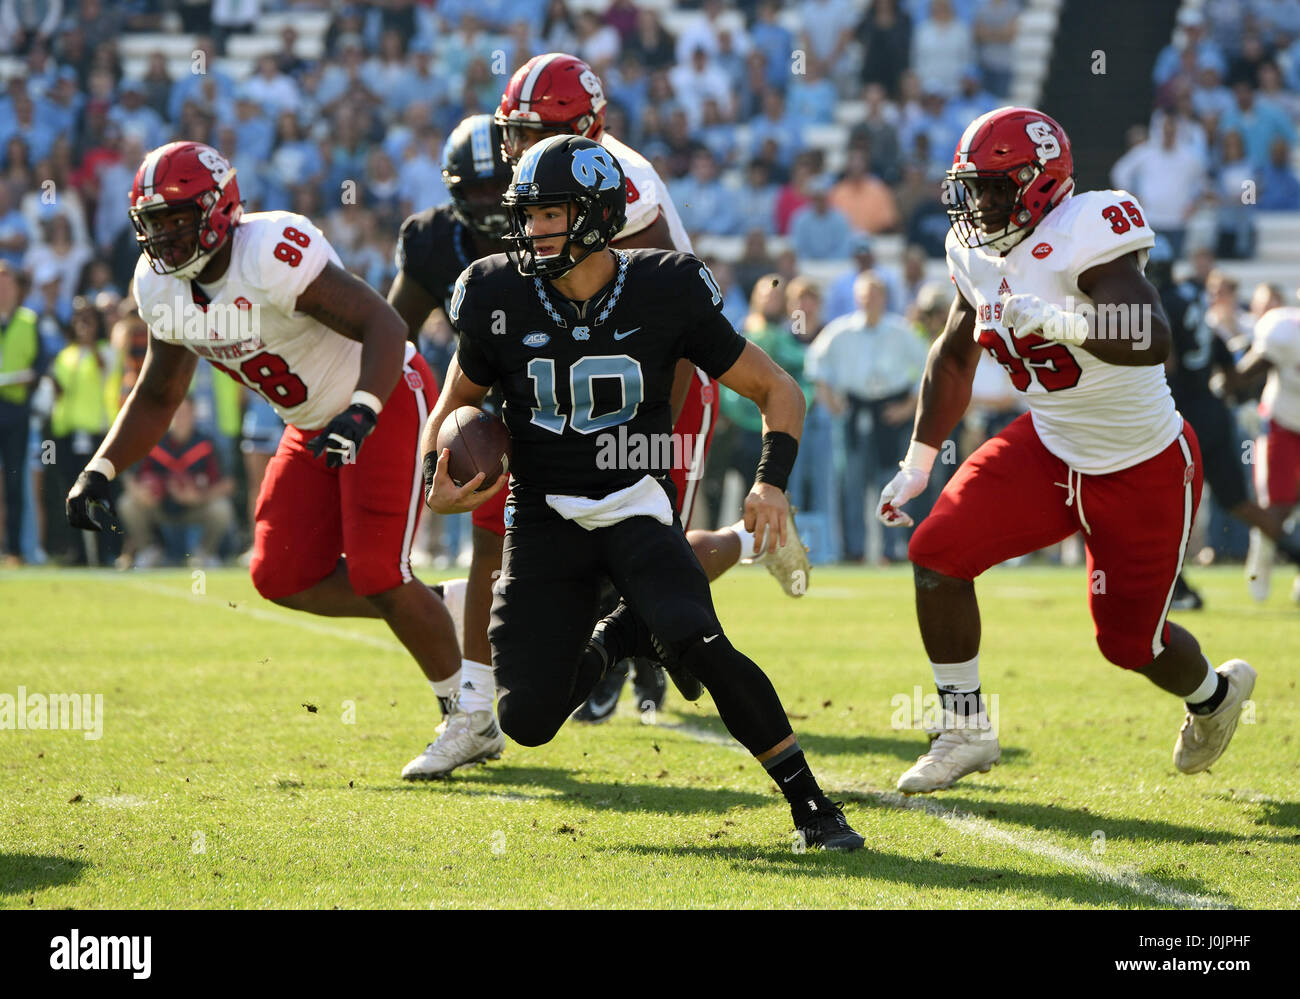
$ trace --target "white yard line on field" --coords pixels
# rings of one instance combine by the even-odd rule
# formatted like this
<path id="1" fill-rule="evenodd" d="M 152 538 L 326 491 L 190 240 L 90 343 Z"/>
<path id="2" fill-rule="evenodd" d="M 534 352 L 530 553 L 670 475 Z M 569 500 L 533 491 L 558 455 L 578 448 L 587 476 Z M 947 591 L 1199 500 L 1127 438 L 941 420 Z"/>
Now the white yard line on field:
<path id="1" fill-rule="evenodd" d="M 983 818 L 942 805 L 941 799 L 912 797 L 851 782 L 836 782 L 840 788 L 866 794 L 891 807 L 922 812 L 936 818 L 963 833 L 1006 845 L 1082 873 L 1098 881 L 1151 898 L 1163 905 L 1176 908 L 1234 908 L 1229 904 L 1208 896 L 1189 893 L 1163 885 L 1142 875 L 1112 868 L 1079 851 L 1062 847 L 1041 837 L 1005 829 Z M 712 745 L 724 745 L 744 753 L 745 749 L 733 740 L 713 731 L 685 723 L 658 726 L 680 733 L 693 740 Z"/>

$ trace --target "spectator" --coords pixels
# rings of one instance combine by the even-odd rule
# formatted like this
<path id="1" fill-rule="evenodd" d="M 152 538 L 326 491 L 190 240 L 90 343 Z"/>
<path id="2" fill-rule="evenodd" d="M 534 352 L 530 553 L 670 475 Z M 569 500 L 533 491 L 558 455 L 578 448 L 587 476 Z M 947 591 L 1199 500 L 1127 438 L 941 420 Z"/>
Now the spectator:
<path id="1" fill-rule="evenodd" d="M 747 166 L 744 181 L 735 195 L 740 215 L 747 230 L 752 231 L 757 230 L 765 235 L 774 235 L 776 231 L 776 205 L 779 188 L 772 180 L 769 167 L 762 160 L 753 160 Z M 770 260 L 764 269 L 771 270 Z"/>
<path id="2" fill-rule="evenodd" d="M 48 46 L 54 37 L 63 14 L 63 0 L 46 0 L 34 3 L 15 0 L 0 0 L 0 53 L 24 54 L 36 45 Z"/>
<path id="3" fill-rule="evenodd" d="M 45 275 L 44 281 L 54 280 L 58 281 L 57 298 L 58 306 L 57 310 L 60 315 L 71 315 L 72 301 L 78 290 L 82 271 L 92 255 L 88 246 L 74 244 L 70 222 L 65 215 L 56 215 L 42 223 L 46 239 L 30 249 L 24 260 L 24 267 L 32 273 Z"/>
<path id="4" fill-rule="evenodd" d="M 961 74 L 970 67 L 973 48 L 973 37 L 970 27 L 954 16 L 951 0 L 932 0 L 928 18 L 920 22 L 913 33 L 910 65 L 925 85 L 944 97 L 957 94 Z"/>
<path id="5" fill-rule="evenodd" d="M 737 210 L 737 202 L 733 192 L 727 189 L 719 179 L 717 161 L 709 149 L 698 149 L 692 157 L 690 173 L 684 178 L 670 182 L 670 192 L 686 229 L 691 234 L 700 233 L 723 236 L 740 234 L 744 220 Z"/>
<path id="6" fill-rule="evenodd" d="M 724 72 L 711 63 L 708 51 L 700 46 L 692 51 L 688 62 L 677 65 L 667 74 L 675 96 L 689 95 L 690 99 L 682 102 L 692 131 L 700 125 L 699 109 L 703 99 L 714 99 L 725 117 L 730 117 L 732 110 L 732 91 L 730 82 Z"/>
<path id="7" fill-rule="evenodd" d="M 1236 106 L 1218 123 L 1222 131 L 1235 130 L 1241 134 L 1248 159 L 1258 170 L 1268 166 L 1271 147 L 1275 139 L 1283 139 L 1288 149 L 1296 143 L 1296 128 L 1283 110 L 1271 104 L 1256 100 L 1255 90 L 1246 82 L 1238 82 L 1233 87 Z"/>
<path id="8" fill-rule="evenodd" d="M 750 122 L 751 151 L 759 148 L 769 139 L 774 140 L 778 153 L 777 159 L 783 169 L 789 169 L 794 158 L 804 146 L 802 123 L 787 113 L 784 98 L 779 92 L 770 90 L 765 93 L 763 100 L 764 114 Z"/>
<path id="9" fill-rule="evenodd" d="M 259 57 L 257 64 L 257 73 L 246 80 L 241 88 L 244 97 L 256 103 L 269 119 L 284 111 L 297 112 L 300 102 L 298 87 L 292 78 L 281 72 L 278 58 L 271 53 Z M 400 53 L 400 37 L 396 42 Z M 391 92 L 390 88 L 384 88 L 383 93 Z M 398 89 L 395 84 L 391 89 Z"/>
<path id="10" fill-rule="evenodd" d="M 622 43 L 619 33 L 610 25 L 603 23 L 601 16 L 592 10 L 585 10 L 578 16 L 576 54 L 600 73 L 607 67 L 615 63 L 619 56 Z"/>
<path id="11" fill-rule="evenodd" d="M 747 65 L 757 64 L 767 85 L 782 91 L 787 84 L 794 46 L 794 35 L 778 21 L 780 6 L 775 0 L 763 0 L 758 4 L 755 22 L 750 31 L 751 50 L 747 57 Z"/>
<path id="12" fill-rule="evenodd" d="M 165 53 L 158 51 L 151 54 L 146 72 L 140 83 L 145 92 L 145 103 L 161 117 L 167 115 L 170 96 L 174 84 L 168 69 Z"/>
<path id="13" fill-rule="evenodd" d="M 99 196 L 95 204 L 94 227 L 94 245 L 101 252 L 108 252 L 123 229 L 132 229 L 127 209 L 135 172 L 147 152 L 137 136 L 132 135 L 119 138 L 116 143 L 121 152 L 112 159 L 101 159 L 92 179 L 94 188 L 98 190 Z"/>
<path id="14" fill-rule="evenodd" d="M 1262 211 L 1300 211 L 1300 182 L 1290 167 L 1290 151 L 1284 139 L 1278 138 L 1273 141 L 1270 151 L 1270 163 L 1259 175 L 1259 192 L 1257 206 Z"/>
<path id="15" fill-rule="evenodd" d="M 1003 103 L 997 96 L 982 87 L 980 72 L 972 66 L 962 73 L 957 95 L 947 103 L 944 113 L 948 120 L 953 126 L 959 136 L 974 119 L 999 106 Z"/>
<path id="16" fill-rule="evenodd" d="M 167 137 L 167 126 L 160 114 L 146 103 L 148 92 L 146 85 L 141 80 L 123 80 L 119 90 L 116 104 L 109 110 L 108 119 L 124 133 L 136 135 L 148 150 L 163 144 Z"/>
<path id="17" fill-rule="evenodd" d="M 888 289 L 887 306 L 889 311 L 902 313 L 907 305 L 905 291 L 894 271 L 879 264 L 874 253 L 872 240 L 864 234 L 854 237 L 851 244 L 853 266 L 833 280 L 828 289 L 823 315 L 827 322 L 849 314 L 858 308 L 854 289 L 856 280 L 861 274 L 870 272 L 878 279 L 883 281 Z M 910 251 L 919 248 L 909 247 Z"/>
<path id="18" fill-rule="evenodd" d="M 24 476 L 27 460 L 30 415 L 33 389 L 44 370 L 48 357 L 38 333 L 38 319 L 36 313 L 20 304 L 21 292 L 17 270 L 8 262 L 0 261 L 0 464 L 3 468 L 4 482 L 6 565 L 12 567 L 22 562 L 21 536 L 26 488 Z"/>
<path id="19" fill-rule="evenodd" d="M 1291 121 L 1300 120 L 1300 95 L 1287 89 L 1283 81 L 1281 72 L 1276 63 L 1269 61 L 1259 67 L 1259 89 L 1257 95 L 1257 101 L 1262 104 L 1270 104 L 1282 110 Z"/>
<path id="20" fill-rule="evenodd" d="M 915 409 L 915 389 L 926 360 L 927 347 L 900 316 L 886 313 L 887 289 L 885 283 L 868 271 L 857 277 L 853 290 L 858 308 L 853 313 L 829 323 L 809 349 L 807 370 L 816 383 L 817 398 L 843 423 L 845 434 L 845 462 L 841 493 L 845 559 L 860 563 L 865 555 L 868 490 L 879 490 L 895 472 L 898 455 L 904 452 Z M 901 558 L 899 545 L 905 545 L 905 535 L 891 539 L 887 533 L 885 545 L 890 557 Z"/>
<path id="21" fill-rule="evenodd" d="M 1227 73 L 1227 66 L 1222 52 L 1215 43 L 1204 36 L 1204 15 L 1196 8 L 1185 8 L 1179 13 L 1178 24 L 1182 29 L 1180 41 L 1177 37 L 1161 50 L 1155 61 L 1152 76 L 1156 87 L 1162 87 L 1177 73 L 1182 62 L 1184 49 L 1194 53 L 1195 67 L 1199 68 L 1209 65 L 1217 69 L 1221 75 Z"/>
<path id="22" fill-rule="evenodd" d="M 575 21 L 564 0 L 550 0 L 542 23 L 541 38 L 548 51 L 571 52 L 577 47 L 577 34 Z"/>
<path id="23" fill-rule="evenodd" d="M 854 231 L 876 234 L 896 229 L 901 219 L 891 191 L 883 181 L 872 173 L 870 154 L 865 148 L 850 148 L 845 171 L 830 192 L 830 204 L 846 218 Z"/>
<path id="24" fill-rule="evenodd" d="M 863 50 L 861 81 L 867 85 L 875 84 L 880 86 L 884 94 L 893 97 L 898 95 L 901 74 L 906 70 L 911 50 L 912 23 L 909 15 L 899 7 L 898 0 L 876 0 L 858 23 L 854 33 Z"/>
<path id="25" fill-rule="evenodd" d="M 292 25 L 285 25 L 281 30 L 280 34 L 282 46 L 276 57 L 278 71 L 285 76 L 296 77 L 305 72 L 309 68 L 309 63 L 298 55 L 297 48 L 298 34 Z"/>
<path id="26" fill-rule="evenodd" d="M 846 48 L 853 39 L 853 30 L 857 19 L 853 5 L 836 0 L 803 0 L 799 8 L 799 20 L 803 45 L 809 56 L 816 58 L 832 68 L 842 65 Z"/>
<path id="27" fill-rule="evenodd" d="M 1016 36 L 1020 4 L 1019 0 L 986 0 L 975 15 L 973 26 L 974 39 L 977 45 L 977 62 L 984 89 L 1003 99 L 1009 94 L 1014 70 L 1013 44 Z"/>
<path id="28" fill-rule="evenodd" d="M 1170 115 L 1163 120 L 1159 142 L 1148 141 L 1130 151 L 1112 168 L 1113 187 L 1133 192 L 1142 204 L 1151 227 L 1169 239 L 1176 258 L 1180 255 L 1188 220 L 1201 201 L 1206 188 L 1206 172 L 1204 163 L 1192 153 L 1177 145 L 1177 121 Z"/>
<path id="29" fill-rule="evenodd" d="M 18 266 L 21 262 L 30 240 L 30 231 L 26 220 L 14 202 L 10 185 L 5 180 L 0 180 L 0 263 L 6 263 L 14 267 Z"/>
<path id="30" fill-rule="evenodd" d="M 637 26 L 634 34 L 625 44 L 625 55 L 634 53 L 641 63 L 650 72 L 657 70 L 670 68 L 676 61 L 674 42 L 662 26 L 656 10 L 647 8 L 639 10 L 637 17 Z"/>
<path id="31" fill-rule="evenodd" d="M 853 232 L 848 219 L 830 204 L 831 179 L 822 175 L 809 184 L 810 202 L 792 215 L 790 226 L 791 245 L 800 259 L 819 260 L 835 260 L 845 258 L 849 255 Z"/>
<path id="32" fill-rule="evenodd" d="M 696 49 L 703 48 L 707 56 L 711 57 L 719 51 L 718 35 L 720 30 L 719 19 L 723 11 L 723 6 L 720 0 L 705 0 L 701 11 L 694 15 L 681 32 L 677 40 L 675 50 L 675 60 L 678 65 L 688 65 Z"/>
<path id="33" fill-rule="evenodd" d="M 745 234 L 742 252 L 735 265 L 735 274 L 738 285 L 746 296 L 752 298 L 754 287 L 763 275 L 769 274 L 773 271 L 775 264 L 767 249 L 766 236 L 770 234 L 759 228 L 750 228 Z"/>
<path id="34" fill-rule="evenodd" d="M 219 464 L 212 441 L 195 430 L 194 403 L 187 396 L 176 409 L 167 434 L 140 464 L 136 473 L 125 477 L 125 491 L 118 506 L 131 552 L 138 555 L 137 565 L 156 562 L 154 535 L 159 528 L 197 525 L 202 528 L 201 539 L 189 564 L 206 567 L 219 564 L 218 549 L 233 520 L 233 508 L 230 498 L 235 486 Z"/>
<path id="35" fill-rule="evenodd" d="M 191 58 L 191 72 L 178 78 L 173 85 L 168 103 L 167 120 L 174 121 L 179 118 L 184 104 L 188 101 L 195 100 L 213 111 L 222 111 L 232 105 L 236 88 L 233 78 L 216 65 L 217 54 L 214 42 L 208 37 L 201 37 L 196 40 L 194 53 Z"/>
<path id="36" fill-rule="evenodd" d="M 26 148 L 28 164 L 37 162 L 47 157 L 57 134 L 53 123 L 41 120 L 37 117 L 35 103 L 23 87 L 12 100 L 13 120 L 0 136 L 0 142 L 9 143 L 13 137 L 21 138 Z"/>
<path id="37" fill-rule="evenodd" d="M 1240 47 L 1232 57 L 1224 71 L 1221 60 L 1218 65 L 1228 87 L 1233 88 L 1239 83 L 1244 83 L 1253 88 L 1258 85 L 1258 68 L 1271 58 L 1272 54 L 1257 30 L 1244 31 Z"/>
<path id="38" fill-rule="evenodd" d="M 794 76 L 788 88 L 787 102 L 790 115 L 798 120 L 817 125 L 833 123 L 835 108 L 838 102 L 838 96 L 834 85 L 826 74 L 826 65 L 810 54 L 806 61 L 804 74 Z"/>
<path id="39" fill-rule="evenodd" d="M 229 36 L 233 34 L 246 34 L 253 30 L 261 16 L 262 0 L 212 0 L 211 18 L 218 45 L 224 52 Z"/>
<path id="40" fill-rule="evenodd" d="M 867 85 L 864 91 L 865 117 L 851 128 L 849 138 L 849 148 L 864 148 L 868 153 L 875 172 L 886 183 L 895 184 L 901 175 L 901 150 L 896 123 L 898 118 L 897 110 L 886 100 L 884 87 L 875 83 Z"/>

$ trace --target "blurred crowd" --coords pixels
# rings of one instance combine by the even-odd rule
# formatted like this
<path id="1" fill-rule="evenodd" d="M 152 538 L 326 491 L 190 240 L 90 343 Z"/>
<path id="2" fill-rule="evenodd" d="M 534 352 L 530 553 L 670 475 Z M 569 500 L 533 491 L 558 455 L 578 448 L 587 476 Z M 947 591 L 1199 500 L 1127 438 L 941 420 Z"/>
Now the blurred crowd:
<path id="1" fill-rule="evenodd" d="M 465 115 L 494 110 L 512 70 L 538 51 L 572 51 L 594 66 L 608 97 L 607 128 L 656 164 L 692 237 L 733 237 L 744 246 L 738 259 L 710 260 L 734 324 L 766 347 L 804 386 L 811 406 L 795 492 L 818 561 L 905 558 L 905 533 L 880 534 L 868 511 L 906 446 L 927 341 L 942 328 L 951 288 L 924 283 L 925 261 L 941 255 L 949 222 L 936 193 L 957 141 L 970 119 L 1007 101 L 1019 0 L 762 0 L 679 2 L 674 34 L 657 11 L 614 0 L 601 12 L 571 10 L 563 0 L 396 0 L 361 5 L 252 0 L 0 0 L 0 55 L 19 61 L 0 98 L 0 338 L 13 337 L 0 372 L 0 460 L 5 466 L 6 552 L 33 561 L 224 559 L 248 547 L 251 504 L 280 425 L 270 408 L 201 364 L 190 409 L 144 471 L 122 478 L 133 520 L 124 551 L 109 537 L 94 551 L 62 530 L 61 491 L 102 437 L 137 373 L 147 333 L 130 306 L 129 280 L 139 254 L 125 208 L 134 170 L 148 149 L 179 136 L 211 142 L 235 163 L 247 211 L 286 208 L 309 216 L 325 230 L 346 266 L 385 294 L 393 276 L 395 235 L 404 216 L 448 199 L 439 168 L 444 137 Z M 1214 249 L 1226 255 L 1251 251 L 1250 221 L 1229 195 L 1247 178 L 1259 185 L 1258 207 L 1300 207 L 1291 168 L 1300 34 L 1292 2 L 1211 1 L 1206 24 L 1186 22 L 1156 65 L 1161 108 L 1115 171 L 1180 245 L 1197 235 L 1192 220 L 1214 206 Z M 728 395 L 705 478 L 710 522 L 734 521 L 735 472 L 749 476 L 757 457 L 757 415 Z M 233 38 L 264 30 L 264 14 L 328 9 L 323 56 L 309 59 L 291 17 L 242 80 L 227 71 Z M 982 372 L 958 450 L 939 465 L 950 470 L 977 442 L 1020 411 L 999 367 L 990 363 Z M 127 75 L 119 45 L 126 32 L 169 30 L 177 21 L 198 40 L 192 52 L 155 51 L 140 75 Z M 421 556 L 453 562 L 469 539 L 462 520 L 425 518 Z M 430 322 L 420 346 L 439 372 L 453 349 L 445 326 Z M 876 261 L 872 236 L 900 234 L 907 246 L 897 270 Z M 833 151 L 824 144 L 838 107 L 861 106 Z M 840 266 L 836 278 L 819 284 L 806 278 L 808 262 Z M 36 353 L 24 364 L 27 318 L 10 334 L 15 315 L 30 316 Z M 1168 183 L 1170 162 L 1186 183 Z"/>

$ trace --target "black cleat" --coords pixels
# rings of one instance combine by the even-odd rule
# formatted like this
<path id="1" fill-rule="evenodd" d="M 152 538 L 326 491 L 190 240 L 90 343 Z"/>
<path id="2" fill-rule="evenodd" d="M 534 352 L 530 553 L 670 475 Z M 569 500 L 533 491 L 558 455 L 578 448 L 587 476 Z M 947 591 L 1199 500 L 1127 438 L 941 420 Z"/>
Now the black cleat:
<path id="1" fill-rule="evenodd" d="M 824 797 L 819 800 L 810 798 L 808 805 L 812 812 L 803 825 L 797 825 L 797 832 L 805 848 L 820 847 L 824 849 L 848 852 L 860 849 L 864 846 L 864 838 L 851 828 L 843 813 L 843 803 L 831 802 Z"/>
<path id="2" fill-rule="evenodd" d="M 638 659 L 634 660 L 633 689 L 637 711 L 644 712 L 651 709 L 657 711 L 662 708 L 667 693 L 667 679 L 663 668 L 657 660 Z"/>
<path id="3" fill-rule="evenodd" d="M 628 676 L 629 660 L 623 660 L 610 667 L 598 682 L 586 701 L 573 714 L 573 719 L 580 722 L 599 723 L 609 719 L 615 713 L 622 690 Z"/>
<path id="4" fill-rule="evenodd" d="M 1203 606 L 1203 601 L 1199 593 L 1188 585 L 1181 573 L 1176 578 L 1173 596 L 1171 603 L 1171 610 L 1200 610 Z"/>

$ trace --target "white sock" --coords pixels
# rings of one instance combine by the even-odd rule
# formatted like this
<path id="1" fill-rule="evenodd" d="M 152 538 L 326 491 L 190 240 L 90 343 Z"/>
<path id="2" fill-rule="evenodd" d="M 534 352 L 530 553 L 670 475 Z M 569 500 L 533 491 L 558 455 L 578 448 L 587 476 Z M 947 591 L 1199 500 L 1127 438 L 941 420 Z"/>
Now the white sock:
<path id="1" fill-rule="evenodd" d="M 1207 658 L 1204 657 L 1207 670 L 1207 675 L 1196 689 L 1184 698 L 1185 704 L 1196 705 L 1208 700 L 1218 690 L 1219 675 L 1213 668 Z"/>
<path id="2" fill-rule="evenodd" d="M 957 663 L 940 663 L 930 662 L 936 685 L 944 692 L 958 695 L 975 693 L 980 688 L 979 669 L 979 654 L 977 653 L 971 660 Z M 985 708 L 981 697 L 979 708 L 976 717 L 981 719 L 985 714 Z"/>
<path id="3" fill-rule="evenodd" d="M 753 533 L 746 530 L 743 519 L 725 529 L 737 535 L 740 541 L 741 549 L 741 560 L 751 559 L 756 561 L 762 556 L 755 556 L 753 551 L 755 542 L 755 537 Z"/>
<path id="4" fill-rule="evenodd" d="M 431 680 L 430 684 L 442 710 L 444 716 L 453 713 L 457 710 L 456 703 L 461 685 L 462 672 L 459 668 L 455 673 L 448 677 L 440 680 Z"/>
<path id="5" fill-rule="evenodd" d="M 462 710 L 468 713 L 481 710 L 492 711 L 495 695 L 495 683 L 493 670 L 490 665 L 467 659 L 463 659 L 460 673 L 462 678 L 459 690 L 459 705 Z"/>

